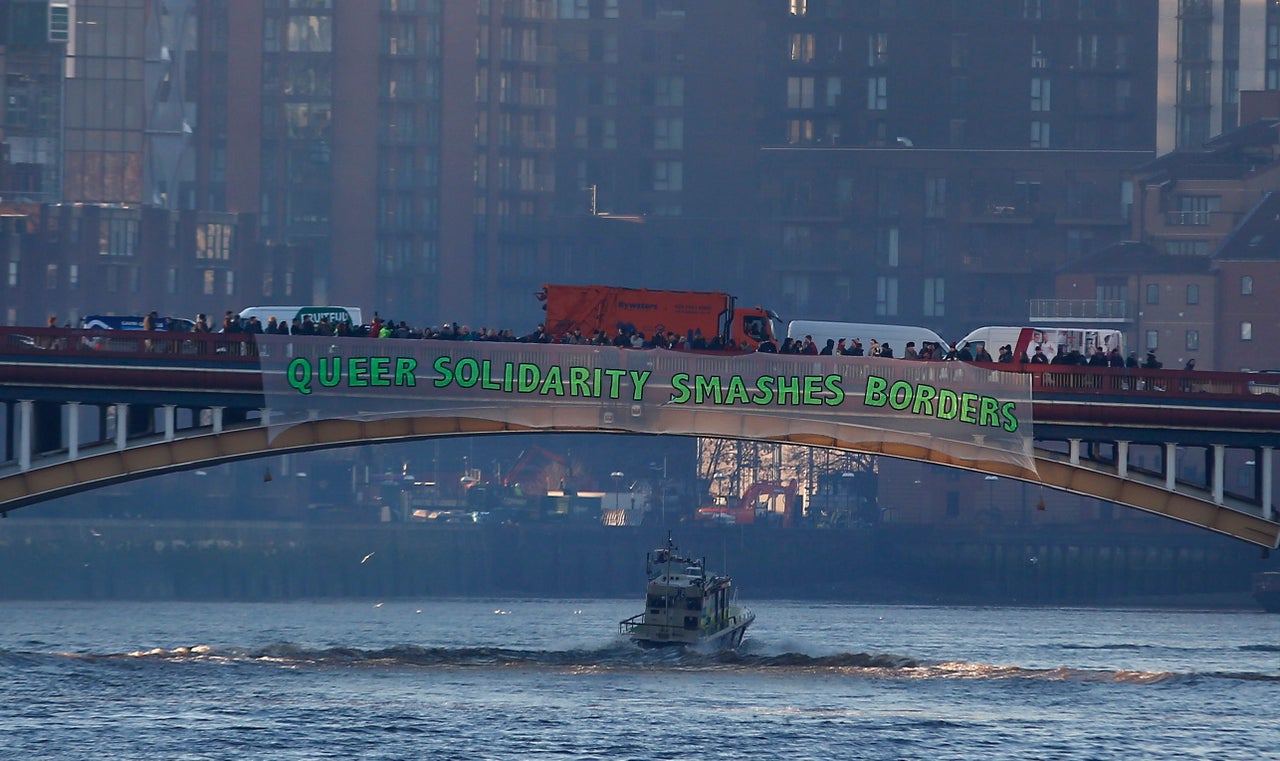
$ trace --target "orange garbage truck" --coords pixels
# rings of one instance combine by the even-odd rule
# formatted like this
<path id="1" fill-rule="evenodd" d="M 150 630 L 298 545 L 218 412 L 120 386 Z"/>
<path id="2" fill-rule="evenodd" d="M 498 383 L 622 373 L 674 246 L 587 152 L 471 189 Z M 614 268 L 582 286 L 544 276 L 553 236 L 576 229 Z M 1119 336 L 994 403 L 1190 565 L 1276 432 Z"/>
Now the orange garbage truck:
<path id="1" fill-rule="evenodd" d="M 584 336 L 591 337 L 598 329 L 612 340 L 620 329 L 629 332 L 641 332 L 648 338 L 659 332 L 691 338 L 697 331 L 709 342 L 718 335 L 726 348 L 739 347 L 744 343 L 753 352 L 765 339 L 777 344 L 773 323 L 778 316 L 760 306 L 745 308 L 736 306 L 736 299 L 729 293 L 644 289 L 597 285 L 547 285 L 536 296 L 544 302 L 546 332 L 557 339 L 578 329 Z"/>

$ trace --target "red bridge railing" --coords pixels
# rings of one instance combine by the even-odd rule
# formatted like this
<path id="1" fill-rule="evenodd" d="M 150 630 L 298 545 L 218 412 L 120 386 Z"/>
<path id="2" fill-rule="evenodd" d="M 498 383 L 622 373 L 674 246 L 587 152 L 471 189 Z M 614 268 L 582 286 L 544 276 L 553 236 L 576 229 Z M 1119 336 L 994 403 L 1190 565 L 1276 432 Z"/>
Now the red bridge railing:
<path id="1" fill-rule="evenodd" d="M 1092 395 L 1201 399 L 1248 399 L 1255 404 L 1260 402 L 1280 408 L 1280 373 L 1254 373 L 1049 365 L 970 363 L 972 367 L 998 371 L 1027 373 L 1031 376 L 1033 393 L 1039 395 Z M 252 336 L 247 334 L 187 333 L 0 326 L 0 354 L 40 356 L 84 356 L 155 359 L 158 355 L 177 360 L 197 360 L 202 363 L 243 363 L 257 361 L 257 347 Z M 327 340 L 338 342 L 349 339 L 335 337 Z M 299 340 L 317 340 L 313 337 L 298 337 Z"/>

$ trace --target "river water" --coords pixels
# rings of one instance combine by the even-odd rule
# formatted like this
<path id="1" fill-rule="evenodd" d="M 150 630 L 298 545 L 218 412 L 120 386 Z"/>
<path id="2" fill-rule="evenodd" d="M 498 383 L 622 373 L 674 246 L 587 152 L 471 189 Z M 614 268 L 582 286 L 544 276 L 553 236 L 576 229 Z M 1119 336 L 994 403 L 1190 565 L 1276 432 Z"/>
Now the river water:
<path id="1" fill-rule="evenodd" d="M 617 636 L 617 621 L 639 611 L 637 600 L 426 599 L 271 603 L 4 602 L 0 604 L 0 753 L 2 759 L 920 759 L 1275 759 L 1280 742 L 1280 617 L 1257 612 L 884 606 L 762 601 L 752 604 L 758 617 L 739 653 L 643 651 Z"/>

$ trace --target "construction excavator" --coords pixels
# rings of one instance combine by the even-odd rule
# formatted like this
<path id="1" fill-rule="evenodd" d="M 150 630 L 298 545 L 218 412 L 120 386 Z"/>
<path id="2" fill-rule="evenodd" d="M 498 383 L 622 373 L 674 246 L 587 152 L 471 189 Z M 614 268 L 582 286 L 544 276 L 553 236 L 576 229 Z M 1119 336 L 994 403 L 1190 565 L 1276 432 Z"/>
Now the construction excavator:
<path id="1" fill-rule="evenodd" d="M 796 479 L 791 479 L 785 484 L 774 481 L 763 481 L 752 484 L 735 504 L 713 505 L 699 508 L 694 518 L 700 522 L 715 522 L 730 525 L 742 525 L 757 524 L 776 525 L 786 528 L 797 524 L 801 515 L 801 502 Z"/>

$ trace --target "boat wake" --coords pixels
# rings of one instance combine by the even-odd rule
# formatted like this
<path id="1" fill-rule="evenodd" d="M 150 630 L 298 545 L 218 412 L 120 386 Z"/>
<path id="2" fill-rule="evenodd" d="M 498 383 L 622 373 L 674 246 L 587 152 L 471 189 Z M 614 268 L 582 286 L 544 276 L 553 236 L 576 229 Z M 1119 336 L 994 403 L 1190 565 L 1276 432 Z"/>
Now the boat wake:
<path id="1" fill-rule="evenodd" d="M 31 667 L 46 659 L 73 660 L 83 663 L 170 664 L 197 663 L 239 664 L 299 668 L 378 668 L 523 669 L 561 671 L 575 673 L 681 671 L 711 671 L 843 675 L 858 678 L 894 680 L 970 679 L 977 680 L 1043 680 L 1088 683 L 1122 683 L 1149 684 L 1214 679 L 1280 682 L 1280 675 L 1251 672 L 1167 672 L 1097 669 L 1069 667 L 1043 668 L 950 661 L 930 662 L 894 654 L 840 653 L 818 655 L 790 652 L 768 654 L 745 651 L 702 652 L 691 648 L 645 650 L 623 640 L 600 648 L 557 650 L 532 650 L 490 647 L 428 647 L 405 645 L 373 649 L 350 647 L 311 648 L 291 643 L 277 643 L 258 648 L 218 648 L 207 646 L 156 648 L 118 653 L 46 653 L 0 650 L 0 667 Z"/>

